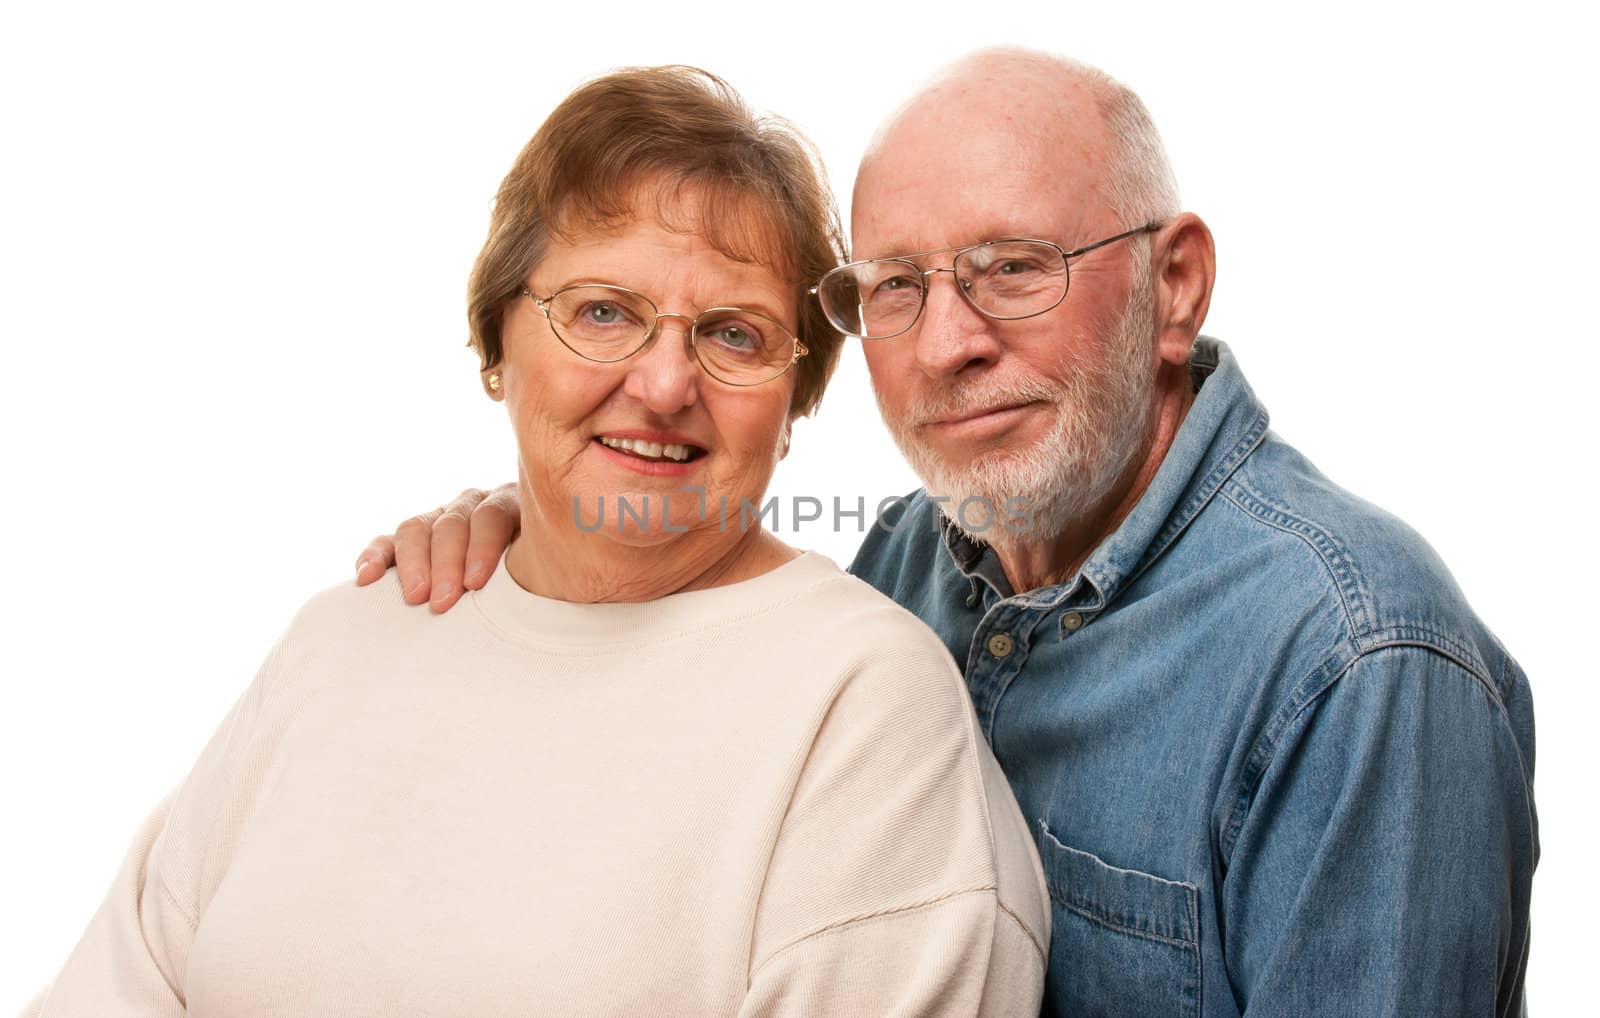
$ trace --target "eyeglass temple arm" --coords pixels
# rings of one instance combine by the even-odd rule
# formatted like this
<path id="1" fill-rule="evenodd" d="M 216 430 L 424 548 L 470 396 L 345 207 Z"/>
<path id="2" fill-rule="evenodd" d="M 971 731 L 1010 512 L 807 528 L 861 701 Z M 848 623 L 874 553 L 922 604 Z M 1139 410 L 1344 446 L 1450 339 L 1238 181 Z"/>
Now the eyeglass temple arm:
<path id="1" fill-rule="evenodd" d="M 1139 234 L 1158 231 L 1164 227 L 1165 223 L 1153 222 L 1085 246 L 1063 254 L 1063 258 L 1068 259 L 1079 256 L 1116 242 Z"/>

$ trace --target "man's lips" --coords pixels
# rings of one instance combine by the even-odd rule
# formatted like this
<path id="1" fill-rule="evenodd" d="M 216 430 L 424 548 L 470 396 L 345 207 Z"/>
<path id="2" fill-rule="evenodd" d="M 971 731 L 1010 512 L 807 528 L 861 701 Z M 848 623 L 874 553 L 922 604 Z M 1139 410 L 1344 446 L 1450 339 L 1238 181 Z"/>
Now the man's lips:
<path id="1" fill-rule="evenodd" d="M 1007 426 L 1029 409 L 1039 405 L 1038 401 L 1027 401 L 966 410 L 937 417 L 925 422 L 924 427 L 940 431 L 953 432 L 978 428 Z"/>

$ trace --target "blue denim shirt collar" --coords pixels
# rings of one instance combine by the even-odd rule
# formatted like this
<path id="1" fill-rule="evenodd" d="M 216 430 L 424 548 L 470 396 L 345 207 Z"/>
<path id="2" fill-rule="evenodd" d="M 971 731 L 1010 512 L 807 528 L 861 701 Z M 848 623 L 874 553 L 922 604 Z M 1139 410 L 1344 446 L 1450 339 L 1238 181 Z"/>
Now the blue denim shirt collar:
<path id="1" fill-rule="evenodd" d="M 1123 523 L 1095 549 L 1074 578 L 1066 583 L 1014 595 L 993 550 L 968 538 L 946 521 L 943 541 L 957 568 L 973 583 L 973 595 L 968 604 L 975 604 L 982 584 L 989 586 L 998 597 L 1011 597 L 1045 609 L 1070 601 L 1081 611 L 1099 611 L 1179 536 L 1268 432 L 1269 415 L 1248 384 L 1226 343 L 1201 335 L 1192 350 L 1189 370 L 1198 393 L 1153 481 Z"/>

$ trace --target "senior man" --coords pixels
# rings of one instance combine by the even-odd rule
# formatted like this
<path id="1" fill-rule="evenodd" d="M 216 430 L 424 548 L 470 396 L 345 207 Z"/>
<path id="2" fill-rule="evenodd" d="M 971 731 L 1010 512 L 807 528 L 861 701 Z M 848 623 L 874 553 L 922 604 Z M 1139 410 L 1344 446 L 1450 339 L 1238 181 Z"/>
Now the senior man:
<path id="1" fill-rule="evenodd" d="M 1532 794 L 1534 735 L 1529 685 L 1516 663 L 1475 616 L 1435 554 L 1405 525 L 1333 485 L 1268 428 L 1268 416 L 1225 345 L 1200 336 L 1214 277 L 1213 241 L 1198 216 L 1182 212 L 1161 142 L 1137 96 L 1097 70 L 1046 55 L 1008 50 L 977 53 L 946 70 L 886 123 L 861 164 L 852 203 L 855 262 L 819 281 L 818 295 L 841 329 L 861 336 L 882 416 L 926 487 L 911 497 L 898 526 L 873 528 L 851 569 L 932 625 L 964 669 L 978 717 L 1036 835 L 1055 906 L 1046 1013 L 1126 1016 L 1517 1014 L 1522 1008 L 1531 877 L 1539 850 Z M 466 586 L 481 586 L 517 516 L 504 489 L 471 511 L 479 495 L 401 526 L 398 563 L 412 601 L 447 608 Z M 957 507 L 975 498 L 996 506 L 1026 498 L 1033 527 L 974 526 Z M 357 575 L 369 583 L 396 548 L 381 538 L 364 553 Z"/>

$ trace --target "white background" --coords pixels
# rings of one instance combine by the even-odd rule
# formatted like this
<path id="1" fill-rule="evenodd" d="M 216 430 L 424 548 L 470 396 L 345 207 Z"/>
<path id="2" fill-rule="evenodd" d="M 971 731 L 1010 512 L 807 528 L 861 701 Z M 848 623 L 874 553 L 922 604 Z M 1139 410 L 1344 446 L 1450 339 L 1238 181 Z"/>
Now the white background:
<path id="1" fill-rule="evenodd" d="M 313 590 L 343 580 L 368 537 L 464 488 L 512 478 L 511 438 L 500 409 L 483 397 L 465 340 L 462 293 L 496 183 L 546 112 L 585 76 L 625 63 L 690 62 L 723 73 L 757 105 L 787 114 L 818 141 L 843 200 L 873 124 L 933 67 L 980 43 L 1023 42 L 1100 63 L 1144 95 L 1166 137 L 1186 201 L 1216 232 L 1220 274 L 1207 332 L 1230 342 L 1280 431 L 1334 479 L 1408 519 L 1440 549 L 1472 601 L 1532 675 L 1539 724 L 1538 793 L 1544 853 L 1536 881 L 1530 1004 L 1549 1014 L 1591 995 L 1595 911 L 1591 724 L 1595 713 L 1593 497 L 1595 290 L 1594 26 L 1570 7 L 1261 6 L 920 3 L 656 8 L 650 17 L 599 4 L 268 6 L 119 4 L 8 8 L 0 31 L 0 432 L 4 437 L 0 763 L 7 834 L 0 852 L 0 1012 L 17 1006 L 55 971 L 99 902 L 139 818 L 183 773 L 293 610 Z M 801 423 L 774 492 L 875 500 L 915 486 L 878 423 L 858 353 L 850 349 L 818 419 Z M 811 528 L 786 537 L 847 562 L 860 536 Z"/>

